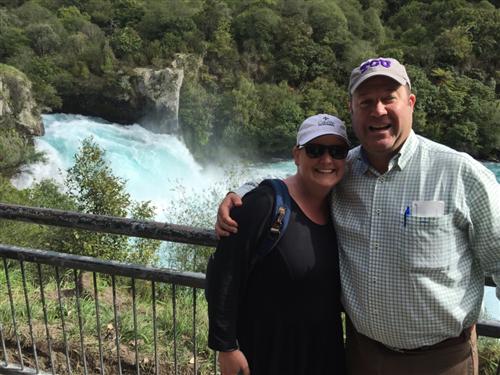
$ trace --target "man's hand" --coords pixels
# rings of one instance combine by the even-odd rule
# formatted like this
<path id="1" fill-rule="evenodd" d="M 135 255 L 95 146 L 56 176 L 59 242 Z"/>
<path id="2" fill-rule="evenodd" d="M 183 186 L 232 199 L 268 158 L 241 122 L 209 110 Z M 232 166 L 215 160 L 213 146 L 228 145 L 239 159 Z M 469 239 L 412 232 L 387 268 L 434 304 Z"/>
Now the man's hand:
<path id="1" fill-rule="evenodd" d="M 216 234 L 218 238 L 228 236 L 232 233 L 237 233 L 238 224 L 230 216 L 230 211 L 233 207 L 242 205 L 242 201 L 240 195 L 239 197 L 236 193 L 230 192 L 224 199 L 219 206 L 217 215 L 217 219 L 215 227 Z"/>
<path id="2" fill-rule="evenodd" d="M 247 360 L 243 353 L 239 350 L 235 350 L 230 352 L 219 352 L 218 360 L 220 365 L 221 375 L 236 375 L 240 374 L 240 370 L 243 375 L 250 375 L 250 371 Z"/>

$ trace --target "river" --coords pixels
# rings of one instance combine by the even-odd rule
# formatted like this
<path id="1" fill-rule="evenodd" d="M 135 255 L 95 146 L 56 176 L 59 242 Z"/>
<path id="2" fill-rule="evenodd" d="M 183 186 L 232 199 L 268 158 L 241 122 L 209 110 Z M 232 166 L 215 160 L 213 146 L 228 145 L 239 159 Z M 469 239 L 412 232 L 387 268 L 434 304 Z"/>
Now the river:
<path id="1" fill-rule="evenodd" d="M 63 185 L 66 170 L 73 165 L 73 158 L 84 139 L 91 136 L 94 140 L 106 153 L 105 158 L 110 163 L 113 173 L 126 181 L 126 188 L 133 199 L 151 201 L 156 208 L 156 220 L 173 223 L 188 224 L 191 217 L 187 217 L 184 205 L 188 205 L 198 212 L 193 225 L 211 227 L 215 219 L 216 205 L 228 190 L 250 179 L 258 179 L 270 175 L 282 177 L 294 172 L 295 166 L 292 161 L 271 162 L 260 164 L 244 164 L 228 154 L 227 159 L 228 169 L 216 167 L 203 167 L 196 162 L 187 148 L 179 139 L 171 135 L 152 133 L 138 125 L 123 126 L 109 123 L 101 119 L 77 115 L 55 114 L 43 116 L 46 133 L 34 141 L 37 149 L 47 154 L 47 162 L 32 165 L 13 181 L 16 186 L 21 188 L 30 186 L 33 182 L 46 178 L 51 178 Z M 488 315 L 500 320 L 500 303 L 495 297 L 493 288 L 485 288 L 485 305 Z M 500 183 L 500 163 L 483 163 L 493 171 Z"/>

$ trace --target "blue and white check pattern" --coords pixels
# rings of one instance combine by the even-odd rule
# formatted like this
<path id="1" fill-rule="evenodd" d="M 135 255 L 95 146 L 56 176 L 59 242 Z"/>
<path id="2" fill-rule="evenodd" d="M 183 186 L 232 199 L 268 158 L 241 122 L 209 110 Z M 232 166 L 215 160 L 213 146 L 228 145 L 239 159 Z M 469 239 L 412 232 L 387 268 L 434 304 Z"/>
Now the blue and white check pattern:
<path id="1" fill-rule="evenodd" d="M 359 146 L 350 152 L 346 176 L 332 193 L 332 214 L 339 241 L 342 286 L 344 307 L 359 332 L 390 347 L 410 349 L 433 344 L 453 336 L 458 336 L 462 330 L 475 322 L 479 314 L 483 295 L 485 274 L 493 275 L 496 283 L 500 285 L 500 186 L 491 172 L 469 156 L 416 135 L 412 132 L 399 153 L 391 161 L 388 171 L 381 175 L 367 164 Z M 415 217 L 410 214 L 404 223 L 405 210 L 414 201 L 445 201 L 445 215 L 436 217 Z"/>

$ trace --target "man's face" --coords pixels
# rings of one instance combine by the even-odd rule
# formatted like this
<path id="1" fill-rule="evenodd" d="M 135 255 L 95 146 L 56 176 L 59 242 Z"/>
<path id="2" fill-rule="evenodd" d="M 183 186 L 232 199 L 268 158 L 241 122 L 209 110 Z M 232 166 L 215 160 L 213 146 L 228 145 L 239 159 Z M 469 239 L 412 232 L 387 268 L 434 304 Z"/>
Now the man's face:
<path id="1" fill-rule="evenodd" d="M 416 99 L 414 95 L 409 93 L 408 88 L 385 76 L 376 76 L 367 80 L 357 88 L 352 97 L 350 107 L 354 132 L 365 150 L 369 159 L 373 164 L 386 163 L 398 152 L 411 131 L 413 110 Z"/>

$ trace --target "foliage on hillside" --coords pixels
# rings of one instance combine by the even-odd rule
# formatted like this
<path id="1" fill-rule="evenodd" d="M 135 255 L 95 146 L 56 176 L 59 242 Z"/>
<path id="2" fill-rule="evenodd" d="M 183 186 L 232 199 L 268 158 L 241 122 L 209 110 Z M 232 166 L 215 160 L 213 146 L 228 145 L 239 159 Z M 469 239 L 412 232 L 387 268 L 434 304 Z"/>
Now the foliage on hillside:
<path id="1" fill-rule="evenodd" d="M 288 156 L 297 122 L 311 113 L 326 112 L 336 114 L 349 122 L 345 93 L 350 70 L 368 56 L 393 56 L 408 64 L 418 98 L 415 129 L 420 133 L 481 158 L 500 158 L 500 110 L 497 86 L 500 57 L 500 12 L 494 1 L 438 0 L 431 1 L 357 0 L 88 0 L 78 2 L 67 0 L 2 0 L 0 12 L 0 61 L 15 66 L 27 74 L 33 82 L 37 98 L 43 107 L 58 111 L 69 95 L 84 97 L 86 93 L 112 92 L 123 74 L 135 66 L 168 66 L 178 54 L 192 54 L 201 57 L 203 62 L 199 71 L 187 73 L 180 104 L 180 122 L 186 141 L 198 157 L 214 157 L 217 147 L 234 150 L 241 155 L 253 157 Z"/>

